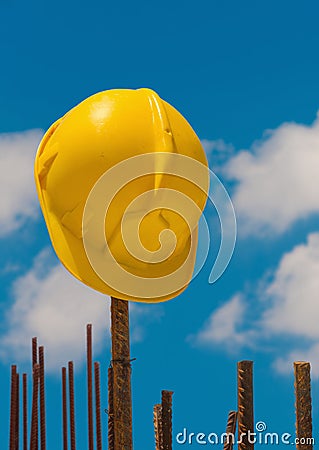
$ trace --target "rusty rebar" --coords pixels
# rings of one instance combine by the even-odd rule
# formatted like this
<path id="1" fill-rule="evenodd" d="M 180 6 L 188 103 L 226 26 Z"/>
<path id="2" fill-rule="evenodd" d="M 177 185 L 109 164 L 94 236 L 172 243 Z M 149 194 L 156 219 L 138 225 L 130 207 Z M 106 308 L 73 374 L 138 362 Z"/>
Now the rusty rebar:
<path id="1" fill-rule="evenodd" d="M 88 450 L 93 450 L 94 443 L 93 438 L 93 411 L 92 388 L 92 325 L 88 323 L 86 328 L 87 338 L 86 342 L 87 346 L 87 384 L 88 406 Z"/>
<path id="2" fill-rule="evenodd" d="M 46 423 L 45 400 L 45 377 L 44 354 L 44 347 L 40 345 L 39 350 L 39 360 L 40 374 L 39 372 L 40 378 L 40 450 L 46 450 Z"/>
<path id="3" fill-rule="evenodd" d="M 66 371 L 66 367 L 62 367 L 62 425 L 63 445 L 63 450 L 68 450 L 68 438 L 67 419 L 67 390 Z"/>
<path id="4" fill-rule="evenodd" d="M 33 368 L 33 377 L 32 400 L 32 405 L 31 422 L 30 445 L 30 450 L 36 450 L 38 447 L 38 401 L 39 379 L 39 364 L 36 363 Z"/>
<path id="5" fill-rule="evenodd" d="M 12 365 L 11 368 L 11 380 L 10 407 L 10 428 L 9 449 L 12 450 L 16 450 L 16 411 L 17 407 L 16 402 L 17 398 L 16 393 L 16 365 Z"/>
<path id="6" fill-rule="evenodd" d="M 16 411 L 15 418 L 15 450 L 19 450 L 19 440 L 20 442 L 19 436 L 19 432 L 20 406 L 20 387 L 19 378 L 19 374 L 17 371 L 15 379 L 16 386 L 15 390 L 16 390 Z"/>
<path id="7" fill-rule="evenodd" d="M 118 299 L 111 297 L 111 325 L 112 347 L 113 387 L 114 395 L 113 394 L 114 432 L 114 450 L 132 450 L 133 445 L 132 438 L 132 410 L 131 387 L 130 341 L 129 336 L 129 318 L 128 301 Z"/>
<path id="8" fill-rule="evenodd" d="M 35 425 L 34 424 L 35 436 L 33 437 L 34 443 L 35 441 L 35 446 L 33 450 L 38 450 L 38 444 L 39 438 L 38 433 L 39 435 L 38 426 L 38 403 L 35 407 L 33 420 Z M 35 366 L 38 362 L 38 348 L 37 337 L 33 337 L 32 340 L 32 359 L 33 379 L 34 377 L 34 372 L 35 374 L 34 368 Z M 33 385 L 35 385 L 34 378 L 33 380 Z M 37 394 L 37 400 L 38 398 L 38 392 Z M 36 390 L 37 388 L 38 390 L 38 384 L 37 386 Z M 31 427 L 32 429 L 32 424 Z M 31 435 L 30 438 L 31 440 Z"/>
<path id="9" fill-rule="evenodd" d="M 155 440 L 155 450 L 161 450 L 163 447 L 163 443 L 162 422 L 162 405 L 160 404 L 156 404 L 155 406 L 154 404 L 153 417 L 154 428 Z"/>
<path id="10" fill-rule="evenodd" d="M 235 438 L 237 419 L 237 411 L 230 411 L 228 415 L 228 417 L 225 436 L 223 448 L 225 450 L 232 450 L 235 442 Z"/>
<path id="11" fill-rule="evenodd" d="M 253 450 L 254 448 L 253 440 L 254 426 L 253 399 L 253 361 L 240 361 L 237 366 L 238 392 L 238 441 L 239 439 L 238 450 Z"/>
<path id="12" fill-rule="evenodd" d="M 23 372 L 23 450 L 28 450 L 28 415 L 27 411 L 28 411 L 27 390 L 27 374 Z"/>
<path id="13" fill-rule="evenodd" d="M 37 337 L 33 337 L 32 340 L 32 367 L 34 367 L 38 362 L 38 356 L 37 341 Z"/>
<path id="14" fill-rule="evenodd" d="M 71 450 L 76 450 L 76 443 L 75 422 L 75 411 L 74 390 L 74 371 L 73 362 L 69 360 L 68 365 L 69 387 L 69 392 L 70 424 L 70 434 Z"/>
<path id="15" fill-rule="evenodd" d="M 102 450 L 102 437 L 101 420 L 101 416 L 100 383 L 100 366 L 98 362 L 94 362 L 94 371 L 95 393 L 95 406 L 96 412 L 95 416 L 96 430 L 96 450 Z"/>
<path id="16" fill-rule="evenodd" d="M 114 450 L 114 420 L 113 399 L 114 394 L 113 383 L 113 368 L 109 366 L 108 371 L 108 450 Z"/>
<path id="17" fill-rule="evenodd" d="M 162 409 L 161 413 L 162 417 L 162 423 L 163 445 L 163 450 L 172 450 L 172 398 L 173 392 L 164 390 L 162 392 L 162 403 L 161 401 Z"/>
<path id="18" fill-rule="evenodd" d="M 299 450 L 312 450 L 313 446 L 312 435 L 312 410 L 311 391 L 310 368 L 310 363 L 301 361 L 299 361 L 294 363 L 295 386 L 295 395 L 296 401 L 295 405 L 296 409 L 296 433 L 298 440 L 296 447 Z"/>

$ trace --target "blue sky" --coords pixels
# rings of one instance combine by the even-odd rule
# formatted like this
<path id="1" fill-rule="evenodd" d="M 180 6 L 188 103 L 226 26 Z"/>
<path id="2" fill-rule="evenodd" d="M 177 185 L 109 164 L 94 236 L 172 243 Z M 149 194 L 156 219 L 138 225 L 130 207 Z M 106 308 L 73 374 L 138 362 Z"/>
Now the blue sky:
<path id="1" fill-rule="evenodd" d="M 78 433 L 82 440 L 79 450 L 86 448 L 85 414 L 84 325 L 90 321 L 94 324 L 95 358 L 102 362 L 102 378 L 106 384 L 105 374 L 109 362 L 108 309 L 105 298 L 74 281 L 59 264 L 52 250 L 35 194 L 32 175 L 35 150 L 42 135 L 52 122 L 89 95 L 105 89 L 151 87 L 185 116 L 203 141 L 211 167 L 225 184 L 233 201 L 238 222 L 238 240 L 232 261 L 223 276 L 214 285 L 207 282 L 218 246 L 219 230 L 217 218 L 210 204 L 204 212 L 215 240 L 204 268 L 179 299 L 159 305 L 132 305 L 133 394 L 135 449 L 153 448 L 152 406 L 159 401 L 161 389 L 174 389 L 174 436 L 185 427 L 192 432 L 224 432 L 228 410 L 236 408 L 236 361 L 253 358 L 255 366 L 255 419 L 266 421 L 269 431 L 294 434 L 293 359 L 306 359 L 312 362 L 314 421 L 318 427 L 319 333 L 318 329 L 319 251 L 318 211 L 319 121 L 318 3 L 314 1 L 251 1 L 149 2 L 58 2 L 49 6 L 37 1 L 2 0 L 0 4 L 0 163 L 1 205 L 0 209 L 1 307 L 0 388 L 2 425 L 8 422 L 10 364 L 16 362 L 22 370 L 29 370 L 29 340 L 36 334 L 47 349 L 49 450 L 59 448 L 60 404 L 57 400 L 60 390 L 57 368 L 71 357 L 75 359 Z M 1 425 L 0 442 L 6 442 L 8 427 Z M 102 405 L 107 408 L 104 385 Z M 103 432 L 106 437 L 106 419 L 104 415 Z"/>

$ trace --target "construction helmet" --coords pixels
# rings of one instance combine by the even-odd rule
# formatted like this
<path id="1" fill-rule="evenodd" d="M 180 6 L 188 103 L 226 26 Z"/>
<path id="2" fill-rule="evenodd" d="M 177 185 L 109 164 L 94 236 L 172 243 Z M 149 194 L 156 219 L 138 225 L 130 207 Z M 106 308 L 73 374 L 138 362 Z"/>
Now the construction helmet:
<path id="1" fill-rule="evenodd" d="M 150 89 L 116 89 L 98 93 L 87 98 L 54 123 L 45 134 L 38 148 L 35 163 L 35 180 L 41 207 L 55 252 L 65 267 L 82 282 L 100 292 L 125 300 L 155 302 L 167 300 L 182 292 L 191 280 L 195 262 L 197 244 L 198 222 L 207 198 L 209 178 L 205 153 L 197 136 L 189 124 L 180 113 Z"/>

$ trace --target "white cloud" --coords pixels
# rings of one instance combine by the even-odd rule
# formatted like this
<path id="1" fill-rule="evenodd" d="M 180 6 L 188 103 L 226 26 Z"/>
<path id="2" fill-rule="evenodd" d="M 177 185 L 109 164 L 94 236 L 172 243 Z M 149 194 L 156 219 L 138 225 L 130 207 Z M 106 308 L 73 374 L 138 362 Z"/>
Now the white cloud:
<path id="1" fill-rule="evenodd" d="M 221 139 L 213 140 L 201 139 L 201 143 L 210 162 L 213 170 L 219 171 L 220 166 L 227 160 L 231 157 L 235 150 L 233 145 L 228 143 Z"/>
<path id="2" fill-rule="evenodd" d="M 7 331 L 2 338 L 2 349 L 1 356 L 4 360 L 9 357 L 21 361 L 29 360 L 31 340 L 33 336 L 37 336 L 40 344 L 45 346 L 46 352 L 46 362 L 48 370 L 58 369 L 69 360 L 81 361 L 85 350 L 85 327 L 88 322 L 93 324 L 95 347 L 99 345 L 103 338 L 107 339 L 110 319 L 109 304 L 107 297 L 95 292 L 73 278 L 60 264 L 52 266 L 48 251 L 44 251 L 38 255 L 32 268 L 24 275 L 18 278 L 14 283 L 12 291 L 13 297 L 12 307 L 7 311 L 6 320 Z"/>
<path id="3" fill-rule="evenodd" d="M 261 321 L 262 327 L 270 332 L 290 334 L 319 340 L 319 331 L 318 327 L 319 307 L 318 297 L 319 289 L 319 233 L 309 234 L 306 244 L 298 245 L 290 252 L 284 255 L 282 258 L 273 280 L 267 289 L 266 295 L 273 301 L 271 305 L 264 313 Z"/>
<path id="4" fill-rule="evenodd" d="M 224 153 L 229 154 L 233 152 L 234 148 L 232 144 L 226 143 L 223 139 L 211 140 L 206 139 L 202 139 L 201 142 L 204 149 L 207 154 L 214 152 Z"/>
<path id="5" fill-rule="evenodd" d="M 293 366 L 293 361 L 304 361 L 311 362 L 312 377 L 319 378 L 319 343 L 313 344 L 315 345 L 310 345 L 308 349 L 295 349 L 290 352 L 284 357 L 278 357 L 274 362 L 274 368 L 280 373 L 285 375 L 290 374 Z"/>
<path id="6" fill-rule="evenodd" d="M 238 330 L 243 322 L 246 307 L 240 295 L 234 295 L 231 299 L 216 310 L 211 315 L 201 331 L 197 334 L 196 341 L 202 344 L 208 344 L 212 343 L 226 345 L 231 351 L 236 347 L 241 346 L 246 342 L 247 338 L 246 334 Z"/>
<path id="7" fill-rule="evenodd" d="M 241 151 L 224 165 L 223 172 L 228 179 L 234 180 L 238 183 L 232 197 L 242 230 L 247 233 L 257 233 L 272 232 L 281 233 L 288 229 L 295 221 L 304 218 L 308 218 L 311 214 L 319 212 L 319 179 L 318 175 L 319 161 L 319 116 L 310 127 L 294 123 L 285 123 L 275 130 L 266 132 L 263 140 L 254 143 L 250 151 Z"/>
<path id="8" fill-rule="evenodd" d="M 19 264 L 14 263 L 10 262 L 9 262 L 4 265 L 4 266 L 0 271 L 0 275 L 4 275 L 11 274 L 18 272 L 20 269 L 21 268 Z"/>
<path id="9" fill-rule="evenodd" d="M 208 322 L 198 334 L 197 339 L 200 343 L 225 344 L 232 350 L 231 343 L 244 347 L 251 347 L 251 337 L 261 349 L 270 342 L 277 342 L 274 350 L 275 358 L 274 365 L 279 372 L 291 371 L 291 365 L 294 360 L 308 360 L 312 363 L 314 376 L 319 377 L 319 332 L 318 328 L 319 306 L 318 298 L 319 286 L 319 233 L 314 233 L 309 235 L 306 243 L 295 247 L 283 256 L 271 280 L 266 287 L 264 298 L 258 298 L 257 288 L 255 294 L 256 298 L 254 304 L 246 299 L 244 294 L 236 295 L 220 308 L 213 312 Z M 284 350 L 287 340 L 291 340 L 289 346 L 284 355 Z M 277 357 L 276 352 L 279 348 L 282 354 Z M 244 314 L 250 307 L 250 315 Z"/>
<path id="10" fill-rule="evenodd" d="M 0 187 L 1 191 L 0 204 L 0 238 L 20 228 L 28 218 L 35 218 L 37 214 L 37 198 L 35 190 L 33 173 L 34 159 L 37 147 L 43 134 L 41 130 L 33 130 L 24 132 L 0 134 Z"/>
<path id="11" fill-rule="evenodd" d="M 82 363 L 85 357 L 85 328 L 87 323 L 93 323 L 94 350 L 98 351 L 109 339 L 110 319 L 110 303 L 108 297 L 90 289 L 70 275 L 62 265 L 52 265 L 50 250 L 45 250 L 36 257 L 33 267 L 23 276 L 19 277 L 14 283 L 12 291 L 13 299 L 12 307 L 7 311 L 6 320 L 6 332 L 1 338 L 1 350 L 0 357 L 4 360 L 8 360 L 23 363 L 31 358 L 31 338 L 36 335 L 40 344 L 45 346 L 47 370 L 54 372 L 69 360 L 74 360 L 77 364 Z M 133 314 L 133 325 L 132 336 L 140 340 L 143 336 L 143 328 L 137 319 L 143 315 L 143 324 L 147 323 L 146 313 L 141 311 L 143 305 L 132 304 L 130 309 Z"/>

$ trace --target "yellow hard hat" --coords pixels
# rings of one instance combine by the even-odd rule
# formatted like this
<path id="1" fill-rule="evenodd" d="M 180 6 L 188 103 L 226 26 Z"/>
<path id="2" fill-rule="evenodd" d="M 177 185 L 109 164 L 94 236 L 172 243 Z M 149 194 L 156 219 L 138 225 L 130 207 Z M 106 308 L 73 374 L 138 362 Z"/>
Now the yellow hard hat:
<path id="1" fill-rule="evenodd" d="M 126 300 L 153 302 L 168 300 L 183 291 L 191 279 L 195 263 L 199 217 L 206 203 L 209 179 L 205 154 L 200 142 L 192 128 L 179 112 L 149 89 L 116 89 L 97 93 L 80 103 L 52 125 L 45 134 L 38 148 L 35 163 L 35 178 L 40 204 L 54 249 L 64 266 L 76 277 L 87 285 L 103 293 Z"/>

